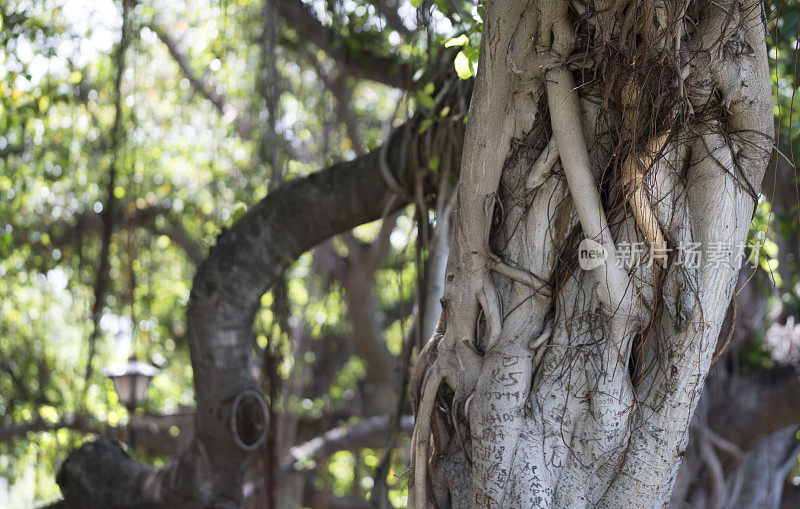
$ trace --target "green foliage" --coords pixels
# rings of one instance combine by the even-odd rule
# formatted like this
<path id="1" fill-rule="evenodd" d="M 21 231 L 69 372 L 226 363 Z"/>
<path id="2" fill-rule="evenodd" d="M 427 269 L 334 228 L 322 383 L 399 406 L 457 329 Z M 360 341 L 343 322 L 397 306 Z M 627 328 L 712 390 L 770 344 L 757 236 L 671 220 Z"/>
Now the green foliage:
<path id="1" fill-rule="evenodd" d="M 103 308 L 95 374 L 88 382 L 87 408 L 77 400 L 82 389 L 99 246 L 99 214 L 107 200 L 104 186 L 113 158 L 108 139 L 114 114 L 112 50 L 119 38 L 120 4 L 109 0 L 47 0 L 40 2 L 12 0 L 0 6 L 0 365 L 0 426 L 38 422 L 54 426 L 60 419 L 83 411 L 101 426 L 124 426 L 128 417 L 101 368 L 127 358 L 133 331 L 139 357 L 162 367 L 140 412 L 168 414 L 193 403 L 192 372 L 186 340 L 185 310 L 195 269 L 187 244 L 203 256 L 219 235 L 268 192 L 272 168 L 257 150 L 262 105 L 255 90 L 262 3 L 258 1 L 143 3 L 132 10 L 133 35 L 121 84 L 123 140 L 117 151 L 117 226 L 111 240 L 110 293 Z M 343 122 L 336 122 L 335 100 L 323 82 L 336 76 L 329 55 L 305 43 L 290 26 L 281 26 L 277 64 L 281 94 L 278 102 L 279 160 L 285 179 L 307 175 L 319 167 L 377 145 L 385 122 L 394 112 L 398 96 L 381 85 L 346 78 L 352 110 L 358 121 L 358 144 Z M 55 472 L 68 451 L 93 435 L 63 429 L 22 435 L 0 443 L 0 474 L 10 485 L 8 501 L 0 489 L 0 506 L 27 507 L 56 498 Z M 350 332 L 339 286 L 322 286 L 311 268 L 312 257 L 306 254 L 286 275 L 292 312 L 315 342 L 322 344 Z M 332 31 L 342 36 L 331 45 L 411 57 L 413 47 L 403 35 L 399 48 L 364 2 L 329 19 Z M 363 360 L 346 356 L 337 358 L 329 390 L 287 402 L 286 410 L 311 421 L 349 408 L 364 374 Z M 237 111 L 251 114 L 256 129 L 251 139 L 238 134 L 235 115 L 223 115 L 194 88 L 153 29 L 156 25 L 174 40 L 194 73 L 210 81 Z M 287 335 L 273 337 L 269 293 L 256 327 L 260 347 L 276 341 L 283 356 L 281 375 L 288 379 L 295 367 L 313 368 L 325 359 L 312 350 L 296 360 Z M 136 450 L 135 457 L 163 463 L 164 458 Z M 131 269 L 136 281 L 131 304 L 129 281 Z M 389 332 L 395 352 L 399 339 Z"/>

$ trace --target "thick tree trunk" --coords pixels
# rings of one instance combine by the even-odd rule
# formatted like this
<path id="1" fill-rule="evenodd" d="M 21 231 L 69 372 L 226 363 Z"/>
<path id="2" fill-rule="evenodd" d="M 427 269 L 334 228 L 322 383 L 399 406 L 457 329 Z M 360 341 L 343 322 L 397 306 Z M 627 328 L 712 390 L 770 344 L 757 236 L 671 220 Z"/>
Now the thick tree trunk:
<path id="1" fill-rule="evenodd" d="M 494 0 L 487 5 L 478 72 L 467 125 L 453 236 L 439 327 L 419 357 L 412 377 L 411 396 L 416 415 L 410 507 L 572 507 L 660 507 L 667 503 L 686 444 L 688 427 L 715 351 L 717 338 L 733 293 L 741 254 L 771 147 L 772 112 L 761 5 L 757 2 L 566 2 L 562 0 Z M 582 270 L 577 262 L 579 239 L 606 257 Z M 652 250 L 635 259 L 620 248 L 636 243 Z M 671 251 L 670 257 L 657 257 L 664 248 Z"/>

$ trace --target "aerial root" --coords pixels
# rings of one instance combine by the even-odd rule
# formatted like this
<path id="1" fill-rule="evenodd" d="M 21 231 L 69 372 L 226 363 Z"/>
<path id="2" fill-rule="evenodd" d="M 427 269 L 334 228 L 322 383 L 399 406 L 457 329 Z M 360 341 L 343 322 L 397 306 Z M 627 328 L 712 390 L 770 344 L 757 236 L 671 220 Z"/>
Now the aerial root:
<path id="1" fill-rule="evenodd" d="M 628 199 L 637 225 L 654 253 L 666 254 L 666 242 L 659 222 L 651 205 L 644 186 L 644 177 L 646 173 L 653 165 L 661 154 L 668 138 L 668 133 L 654 137 L 648 142 L 645 154 L 640 158 L 635 154 L 630 154 L 623 163 L 622 170 L 623 185 L 628 186 L 630 195 Z M 659 266 L 663 266 L 663 259 L 654 255 L 653 259 Z"/>
<path id="2" fill-rule="evenodd" d="M 546 180 L 549 174 L 559 158 L 558 150 L 555 142 L 555 138 L 551 137 L 547 145 L 542 151 L 532 167 L 529 174 L 526 179 L 525 187 L 526 191 L 531 191 L 541 186 Z"/>
<path id="3" fill-rule="evenodd" d="M 534 297 L 541 301 L 547 303 L 552 296 L 552 292 L 547 282 L 531 272 L 521 268 L 512 267 L 508 264 L 490 257 L 487 260 L 487 267 L 491 270 L 530 287 L 534 290 Z"/>
<path id="4" fill-rule="evenodd" d="M 446 448 L 453 435 L 448 426 L 451 419 L 456 438 L 466 457 L 470 461 L 461 433 L 458 415 L 459 406 L 472 394 L 479 375 L 482 353 L 477 351 L 473 340 L 466 340 L 454 327 L 448 327 L 446 334 L 436 333 L 421 351 L 413 370 L 409 384 L 412 406 L 415 417 L 415 429 L 412 438 L 411 464 L 413 469 L 409 486 L 414 488 L 410 495 L 409 508 L 424 509 L 430 507 L 429 490 L 430 470 L 435 466 L 437 458 Z M 502 325 L 499 300 L 490 279 L 486 279 L 476 291 L 474 305 L 476 310 L 482 305 L 493 333 L 499 335 L 499 330 Z M 452 400 L 442 400 L 444 394 L 439 392 L 444 382 L 453 392 Z"/>
<path id="5" fill-rule="evenodd" d="M 529 342 L 528 347 L 531 351 L 536 351 L 535 356 L 531 365 L 531 369 L 534 373 L 540 364 L 546 349 L 541 347 L 548 342 L 552 335 L 552 326 L 547 324 L 541 334 Z"/>
<path id="6" fill-rule="evenodd" d="M 454 397 L 451 409 L 451 418 L 457 440 L 469 464 L 472 464 L 471 456 L 465 447 L 462 435 L 461 436 L 460 424 L 458 420 L 458 409 L 461 403 L 457 397 Z M 466 403 L 465 405 L 465 415 L 468 419 Z"/>
<path id="7" fill-rule="evenodd" d="M 428 466 L 430 455 L 430 442 L 431 426 L 439 387 L 444 377 L 437 365 L 426 375 L 420 405 L 416 415 L 416 421 L 413 454 L 413 462 L 414 466 L 413 481 L 416 487 L 414 491 L 414 509 L 422 509 L 428 507 L 428 491 L 427 487 L 428 477 Z"/>
<path id="8" fill-rule="evenodd" d="M 730 327 L 725 339 L 712 358 L 711 365 L 714 365 L 724 354 L 732 339 L 734 334 L 737 316 L 737 302 L 735 296 L 731 300 Z"/>
<path id="9" fill-rule="evenodd" d="M 435 401 L 432 413 L 432 423 L 433 447 L 428 464 L 430 468 L 434 467 L 439 456 L 449 442 L 449 435 L 445 419 L 445 415 L 438 409 Z M 439 396 L 440 404 L 441 402 L 441 396 Z"/>
<path id="10" fill-rule="evenodd" d="M 429 368 L 434 362 L 437 355 L 438 344 L 442 337 L 442 334 L 434 334 L 430 340 L 425 344 L 420 352 L 414 365 L 409 383 L 409 396 L 411 401 L 412 411 L 417 414 L 419 404 L 424 380 Z"/>
<path id="11" fill-rule="evenodd" d="M 528 347 L 530 350 L 535 351 L 549 339 L 552 333 L 552 328 L 548 326 L 544 329 L 542 333 L 534 339 L 529 342 Z"/>
<path id="12" fill-rule="evenodd" d="M 486 320 L 488 332 L 488 336 L 487 351 L 500 339 L 502 328 L 502 321 L 501 303 L 496 290 L 490 279 L 487 278 L 483 283 L 478 291 L 477 295 L 478 301 L 483 309 Z"/>

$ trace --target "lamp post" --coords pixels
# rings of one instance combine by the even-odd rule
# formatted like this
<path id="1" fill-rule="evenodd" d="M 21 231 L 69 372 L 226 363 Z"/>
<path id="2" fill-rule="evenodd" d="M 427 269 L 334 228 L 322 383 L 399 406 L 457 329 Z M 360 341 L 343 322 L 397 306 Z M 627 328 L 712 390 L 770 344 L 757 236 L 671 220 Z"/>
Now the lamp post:
<path id="1" fill-rule="evenodd" d="M 129 413 L 129 445 L 132 449 L 135 444 L 135 435 L 132 425 L 132 421 L 135 409 L 138 404 L 144 401 L 147 389 L 152 379 L 160 371 L 156 367 L 136 360 L 135 356 L 131 356 L 127 362 L 107 368 L 105 373 L 112 381 L 120 403 L 125 406 Z"/>

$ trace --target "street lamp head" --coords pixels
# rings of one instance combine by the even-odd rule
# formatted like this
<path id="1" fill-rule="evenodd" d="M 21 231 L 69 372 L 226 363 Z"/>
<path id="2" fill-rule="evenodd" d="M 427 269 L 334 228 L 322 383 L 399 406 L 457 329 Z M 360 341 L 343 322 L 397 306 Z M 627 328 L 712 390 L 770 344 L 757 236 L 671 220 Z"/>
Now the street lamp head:
<path id="1" fill-rule="evenodd" d="M 127 362 L 110 367 L 105 370 L 105 374 L 112 380 L 116 392 L 120 401 L 126 408 L 131 409 L 144 400 L 146 392 L 151 380 L 159 371 L 159 369 L 149 364 L 136 361 L 132 356 Z"/>

